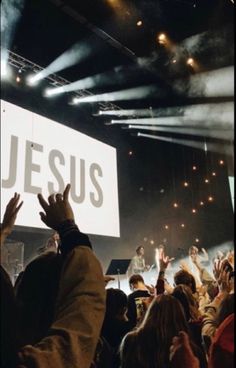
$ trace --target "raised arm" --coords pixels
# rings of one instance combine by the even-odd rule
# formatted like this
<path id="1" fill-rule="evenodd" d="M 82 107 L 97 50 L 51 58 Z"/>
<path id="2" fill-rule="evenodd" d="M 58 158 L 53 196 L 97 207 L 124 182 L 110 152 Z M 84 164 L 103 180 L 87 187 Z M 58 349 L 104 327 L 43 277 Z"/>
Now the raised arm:
<path id="1" fill-rule="evenodd" d="M 0 234 L 0 244 L 2 248 L 6 238 L 12 231 L 18 213 L 23 203 L 24 202 L 19 203 L 20 199 L 20 194 L 15 193 L 14 195 L 9 201 L 6 208 L 3 218 Z M 1 259 L 1 252 L 0 254 L 0 261 Z"/>
<path id="2" fill-rule="evenodd" d="M 40 213 L 41 219 L 49 226 L 58 231 L 61 239 L 62 245 L 61 251 L 65 258 L 58 294 L 54 321 L 47 335 L 41 342 L 34 346 L 27 346 L 23 348 L 20 354 L 20 367 L 24 368 L 29 366 L 41 368 L 65 368 L 72 367 L 89 368 L 93 358 L 100 333 L 105 311 L 105 290 L 104 279 L 101 266 L 93 252 L 87 235 L 80 232 L 74 221 L 74 215 L 68 200 L 70 186 L 68 185 L 64 191 L 63 195 L 59 194 L 50 196 L 47 202 L 41 195 L 37 196 L 44 211 Z"/>

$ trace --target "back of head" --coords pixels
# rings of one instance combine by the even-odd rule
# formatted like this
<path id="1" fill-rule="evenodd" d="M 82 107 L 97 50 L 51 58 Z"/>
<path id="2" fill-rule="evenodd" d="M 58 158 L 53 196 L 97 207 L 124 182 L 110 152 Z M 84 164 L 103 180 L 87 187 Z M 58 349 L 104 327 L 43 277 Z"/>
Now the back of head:
<path id="1" fill-rule="evenodd" d="M 118 317 L 123 313 L 124 313 L 126 308 L 127 308 L 127 295 L 121 290 L 120 289 L 108 288 L 106 291 L 106 318 L 109 318 L 114 319 Z"/>
<path id="2" fill-rule="evenodd" d="M 154 299 L 147 312 L 143 322 L 137 332 L 137 341 L 139 354 L 139 358 L 144 364 L 139 366 L 152 367 L 164 367 L 168 366 L 169 358 L 169 349 L 171 345 L 173 336 L 177 336 L 180 331 L 189 332 L 187 323 L 182 306 L 177 299 L 170 295 L 160 295 Z M 157 362 L 154 365 L 153 362 Z"/>
<path id="3" fill-rule="evenodd" d="M 62 259 L 61 255 L 51 252 L 46 252 L 28 264 L 20 281 L 17 287 L 16 294 L 17 300 L 21 310 L 21 315 L 20 322 L 22 333 L 22 344 L 32 344 L 40 340 L 51 325 L 53 319 L 55 306 L 62 266 Z"/>
<path id="4" fill-rule="evenodd" d="M 195 299 L 190 288 L 186 285 L 180 284 L 175 287 L 171 295 L 178 299 L 182 306 L 184 310 L 187 321 L 193 320 L 197 320 L 200 316 L 198 309 L 198 307 Z"/>
<path id="5" fill-rule="evenodd" d="M 193 294 L 196 293 L 196 282 L 193 276 L 188 272 L 184 270 L 181 270 L 176 273 L 175 272 L 174 279 L 175 285 L 181 285 L 179 284 L 187 285 L 191 289 Z"/>
<path id="6" fill-rule="evenodd" d="M 139 283 L 140 282 L 144 284 L 144 280 L 142 276 L 139 274 L 136 274 L 132 275 L 129 279 L 129 285 L 132 286 L 130 285 L 135 285 Z"/>
<path id="7" fill-rule="evenodd" d="M 221 324 L 217 330 L 212 342 L 210 349 L 209 360 L 209 365 L 208 363 L 209 368 L 223 368 L 221 367 L 234 368 L 234 313 L 226 318 Z"/>

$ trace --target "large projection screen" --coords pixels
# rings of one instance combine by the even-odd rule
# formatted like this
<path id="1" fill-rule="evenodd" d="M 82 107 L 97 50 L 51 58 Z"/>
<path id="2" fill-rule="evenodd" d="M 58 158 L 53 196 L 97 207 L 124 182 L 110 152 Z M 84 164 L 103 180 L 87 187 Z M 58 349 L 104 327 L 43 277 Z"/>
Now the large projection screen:
<path id="1" fill-rule="evenodd" d="M 70 201 L 75 215 L 75 219 L 81 231 L 86 233 L 116 237 L 120 237 L 117 172 L 116 149 L 56 122 L 5 101 L 1 100 L 1 216 L 2 216 L 8 201 L 15 192 L 19 192 L 24 202 L 16 221 L 16 225 L 38 228 L 47 228 L 40 220 L 39 211 L 41 211 L 36 194 L 40 192 L 46 197 L 52 192 L 62 192 L 67 183 L 71 183 Z"/>

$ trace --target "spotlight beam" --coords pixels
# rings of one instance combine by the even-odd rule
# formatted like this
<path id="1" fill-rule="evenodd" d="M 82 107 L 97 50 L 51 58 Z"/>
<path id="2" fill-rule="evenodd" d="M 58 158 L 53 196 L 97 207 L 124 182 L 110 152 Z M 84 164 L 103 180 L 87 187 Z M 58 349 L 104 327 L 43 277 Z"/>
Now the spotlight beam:
<path id="1" fill-rule="evenodd" d="M 37 74 L 32 77 L 31 78 L 29 82 L 32 84 L 36 83 L 52 74 L 56 73 L 60 71 L 68 68 L 82 61 L 92 54 L 92 49 L 94 53 L 94 48 L 93 48 L 87 44 L 83 43 L 76 43 L 76 44 L 71 47 L 71 48 L 67 50 L 57 58 L 50 64 L 44 69 Z"/>
<path id="2" fill-rule="evenodd" d="M 128 128 L 131 129 L 138 129 L 163 132 L 178 134 L 192 135 L 212 138 L 221 139 L 232 141 L 233 137 L 233 131 L 232 129 L 226 130 L 220 129 L 222 130 L 211 129 L 187 128 L 162 127 L 156 127 L 137 125 L 129 125 Z"/>
<path id="3" fill-rule="evenodd" d="M 190 81 L 188 85 L 188 89 L 187 93 L 188 97 L 234 97 L 234 69 L 233 65 L 228 67 L 222 68 L 215 70 L 207 72 L 197 74 L 191 77 Z M 186 80 L 180 80 L 174 83 L 174 88 L 176 92 L 182 93 L 186 92 Z"/>
<path id="4" fill-rule="evenodd" d="M 76 99 L 75 103 L 88 103 L 95 102 L 112 101 L 133 100 L 144 99 L 157 92 L 164 97 L 164 93 L 159 90 L 158 92 L 158 88 L 154 85 L 151 85 L 149 86 L 145 86 L 137 87 L 119 91 L 117 91 L 109 93 L 105 93 L 98 95 L 84 97 Z"/>
<path id="5" fill-rule="evenodd" d="M 233 123 L 229 120 L 224 121 L 220 120 L 219 121 L 214 118 L 209 117 L 205 117 L 197 120 L 193 120 L 189 118 L 185 117 L 173 117 L 151 118 L 130 119 L 120 120 L 111 120 L 111 124 L 121 124 L 143 125 L 147 126 L 147 125 L 170 126 L 177 127 L 208 128 L 216 128 L 229 129 L 233 130 Z"/>
<path id="6" fill-rule="evenodd" d="M 229 121 L 232 125 L 234 122 L 234 102 L 222 102 L 220 103 L 198 104 L 194 105 L 182 106 L 171 107 L 156 109 L 148 108 L 150 109 L 141 109 L 119 110 L 111 110 L 99 111 L 99 116 L 107 115 L 123 117 L 123 116 L 132 117 L 160 117 L 173 116 L 188 117 L 193 120 L 208 117 L 217 119 L 219 121 Z"/>
<path id="7" fill-rule="evenodd" d="M 198 142 L 191 140 L 178 139 L 176 138 L 166 137 L 155 135 L 146 134 L 139 132 L 138 131 L 137 136 L 137 137 L 141 137 L 146 138 L 153 139 L 165 142 L 171 143 L 178 144 L 194 148 L 204 150 L 205 152 L 205 142 Z M 226 154 L 230 154 L 231 151 L 229 147 L 224 145 L 213 143 L 208 143 L 207 146 L 208 150 L 214 152 L 222 153 Z"/>

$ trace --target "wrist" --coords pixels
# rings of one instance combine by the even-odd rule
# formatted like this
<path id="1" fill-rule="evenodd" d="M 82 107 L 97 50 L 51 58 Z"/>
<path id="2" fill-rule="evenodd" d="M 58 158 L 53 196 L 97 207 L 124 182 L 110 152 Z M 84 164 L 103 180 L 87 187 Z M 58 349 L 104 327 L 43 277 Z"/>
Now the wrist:
<path id="1" fill-rule="evenodd" d="M 65 220 L 57 227 L 57 231 L 60 237 L 61 241 L 60 249 L 63 256 L 67 254 L 76 247 L 81 246 L 87 246 L 91 248 L 92 248 L 91 244 L 87 235 L 80 232 L 79 227 L 75 224 L 74 220 Z"/>

